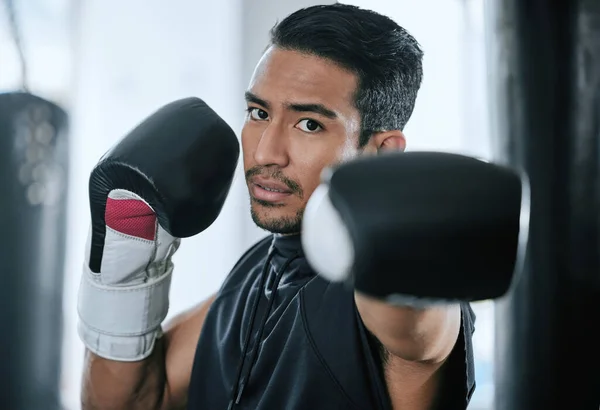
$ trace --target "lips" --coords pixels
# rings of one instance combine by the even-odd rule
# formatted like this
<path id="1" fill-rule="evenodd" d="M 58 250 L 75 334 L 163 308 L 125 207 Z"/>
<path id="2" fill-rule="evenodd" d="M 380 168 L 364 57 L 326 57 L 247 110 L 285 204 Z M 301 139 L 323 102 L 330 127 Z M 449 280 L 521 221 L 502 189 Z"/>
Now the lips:
<path id="1" fill-rule="evenodd" d="M 292 192 L 288 186 L 278 181 L 273 180 L 260 177 L 255 177 L 250 180 L 250 189 L 252 197 L 260 201 L 276 203 L 279 202 L 292 195 Z"/>
<path id="2" fill-rule="evenodd" d="M 273 192 L 286 193 L 282 190 L 277 189 L 266 187 L 268 186 L 259 185 L 261 184 L 256 184 L 257 186 L 270 192 Z"/>
<path id="3" fill-rule="evenodd" d="M 273 180 L 260 177 L 252 178 L 251 183 L 265 190 L 272 192 L 284 193 L 291 194 L 291 191 L 288 186 L 278 181 Z"/>

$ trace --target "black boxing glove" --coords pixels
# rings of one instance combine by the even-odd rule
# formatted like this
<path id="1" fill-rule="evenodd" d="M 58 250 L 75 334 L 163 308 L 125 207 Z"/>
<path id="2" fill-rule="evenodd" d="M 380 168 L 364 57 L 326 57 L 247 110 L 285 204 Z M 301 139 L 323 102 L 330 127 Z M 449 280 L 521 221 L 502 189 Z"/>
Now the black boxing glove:
<path id="1" fill-rule="evenodd" d="M 168 312 L 170 282 L 173 269 L 172 257 L 178 247 L 180 239 L 198 234 L 212 224 L 221 210 L 231 185 L 239 155 L 239 143 L 233 131 L 214 111 L 198 98 L 188 98 L 168 104 L 146 119 L 103 156 L 90 175 L 89 190 L 92 222 L 87 246 L 84 270 L 79 293 L 79 334 L 86 347 L 99 356 L 114 360 L 127 361 L 141 360 L 151 353 L 156 339 L 161 333 L 161 324 Z"/>
<path id="2" fill-rule="evenodd" d="M 462 155 L 430 152 L 408 152 L 357 159 L 325 172 L 322 181 L 308 202 L 303 221 L 302 243 L 309 262 L 317 272 L 330 281 L 350 281 L 357 291 L 397 304 L 443 301 L 473 301 L 500 297 L 508 291 L 516 271 L 520 270 L 527 241 L 529 217 L 529 191 L 527 178 L 511 169 Z"/>

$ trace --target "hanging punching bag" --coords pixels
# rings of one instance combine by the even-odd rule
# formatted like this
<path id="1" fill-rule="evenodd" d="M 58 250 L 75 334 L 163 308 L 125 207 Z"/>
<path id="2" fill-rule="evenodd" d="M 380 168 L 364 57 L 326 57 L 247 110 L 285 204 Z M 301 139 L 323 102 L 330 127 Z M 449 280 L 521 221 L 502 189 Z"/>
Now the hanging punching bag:
<path id="1" fill-rule="evenodd" d="M 494 0 L 488 12 L 490 63 L 495 95 L 491 102 L 495 107 L 496 155 L 509 164 L 521 166 L 528 172 L 531 184 L 530 240 L 525 273 L 510 296 L 496 304 L 495 410 L 598 409 L 600 405 L 600 336 L 600 138 L 600 2 L 593 0 Z"/>
<path id="2" fill-rule="evenodd" d="M 28 93 L 0 93 L 0 229 L 0 299 L 2 306 L 0 317 L 2 332 L 0 339 L 0 408 L 15 410 L 47 409 L 52 410 L 60 408 L 59 388 L 62 340 L 62 300 L 66 226 L 66 196 L 68 165 L 67 128 L 67 115 L 60 107 Z"/>

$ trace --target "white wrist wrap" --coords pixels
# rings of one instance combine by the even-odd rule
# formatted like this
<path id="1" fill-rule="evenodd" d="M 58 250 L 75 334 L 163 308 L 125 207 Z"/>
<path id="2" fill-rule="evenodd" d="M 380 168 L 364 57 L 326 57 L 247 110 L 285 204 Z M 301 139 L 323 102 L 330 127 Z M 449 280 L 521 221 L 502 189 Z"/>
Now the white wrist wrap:
<path id="1" fill-rule="evenodd" d="M 79 334 L 86 347 L 95 354 L 108 359 L 122 361 L 137 361 L 148 357 L 152 351 L 157 337 L 161 336 L 161 330 L 160 326 L 167 314 L 169 306 L 169 295 L 173 266 L 170 262 L 165 273 L 142 284 L 121 287 L 103 285 L 93 278 L 95 274 L 86 269 L 82 278 L 78 302 L 78 311 L 80 320 L 78 328 Z"/>
<path id="2" fill-rule="evenodd" d="M 161 332 L 160 325 L 167 315 L 169 306 L 169 293 L 173 268 L 172 258 L 181 240 L 172 236 L 160 226 L 151 207 L 137 195 L 131 192 L 117 189 L 109 192 L 105 214 L 107 223 L 103 235 L 104 244 L 99 272 L 93 272 L 89 266 L 93 230 L 89 231 L 82 279 L 80 285 L 78 303 L 79 323 L 78 328 L 79 336 L 88 349 L 99 356 L 115 361 L 137 361 L 149 357 Z"/>

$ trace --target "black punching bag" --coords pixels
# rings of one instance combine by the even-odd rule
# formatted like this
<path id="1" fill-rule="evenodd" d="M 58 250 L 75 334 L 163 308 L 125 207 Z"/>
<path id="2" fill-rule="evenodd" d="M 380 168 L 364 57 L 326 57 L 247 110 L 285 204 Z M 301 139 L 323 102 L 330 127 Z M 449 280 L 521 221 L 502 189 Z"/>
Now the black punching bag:
<path id="1" fill-rule="evenodd" d="M 54 104 L 27 93 L 8 93 L 0 95 L 0 248 L 1 255 L 0 278 L 0 322 L 2 329 L 0 340 L 0 408 L 14 410 L 31 410 L 35 409 L 54 410 L 60 408 L 60 374 L 62 339 L 62 300 L 66 226 L 66 196 L 68 164 L 67 114 Z"/>
<path id="2" fill-rule="evenodd" d="M 525 273 L 511 294 L 496 304 L 496 385 L 495 394 L 496 410 L 547 410 L 551 409 L 598 410 L 600 403 L 600 74 L 600 0 L 492 0 L 488 13 L 490 64 L 495 118 L 494 127 L 497 156 L 512 165 L 522 166 L 530 176 L 531 190 L 530 239 Z"/>

